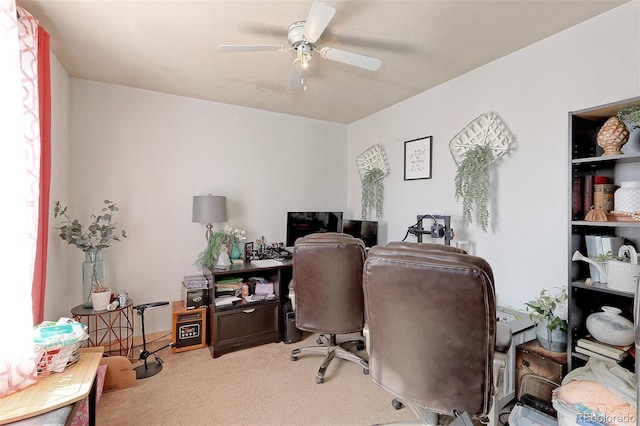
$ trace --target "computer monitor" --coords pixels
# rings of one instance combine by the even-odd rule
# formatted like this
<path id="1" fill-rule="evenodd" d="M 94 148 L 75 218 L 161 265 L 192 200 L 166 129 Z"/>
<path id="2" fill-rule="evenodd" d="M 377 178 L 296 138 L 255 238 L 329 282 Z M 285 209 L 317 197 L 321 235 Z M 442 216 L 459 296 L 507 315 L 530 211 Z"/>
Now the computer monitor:
<path id="1" fill-rule="evenodd" d="M 342 232 L 353 236 L 362 240 L 367 248 L 370 248 L 377 245 L 378 222 L 374 221 L 352 220 L 343 220 L 343 228 Z"/>
<path id="2" fill-rule="evenodd" d="M 326 232 L 342 232 L 342 222 L 343 212 L 287 212 L 287 224 L 286 247 L 293 247 L 296 239 L 313 233 Z"/>

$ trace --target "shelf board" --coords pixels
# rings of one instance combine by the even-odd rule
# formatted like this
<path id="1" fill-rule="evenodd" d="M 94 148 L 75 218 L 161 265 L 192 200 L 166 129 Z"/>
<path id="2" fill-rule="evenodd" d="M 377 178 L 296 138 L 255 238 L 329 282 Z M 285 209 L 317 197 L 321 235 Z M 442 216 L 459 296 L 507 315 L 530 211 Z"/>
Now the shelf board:
<path id="1" fill-rule="evenodd" d="M 571 221 L 571 225 L 577 226 L 598 227 L 640 227 L 640 222 L 636 221 L 589 221 L 579 220 L 577 221 Z"/>
<path id="2" fill-rule="evenodd" d="M 635 294 L 630 292 L 626 292 L 609 288 L 606 284 L 595 282 L 591 285 L 586 285 L 583 279 L 580 281 L 575 281 L 571 283 L 572 287 L 580 288 L 589 290 L 593 290 L 605 293 L 607 293 L 619 296 L 627 297 L 633 299 L 635 298 Z"/>
<path id="3" fill-rule="evenodd" d="M 610 162 L 623 163 L 631 163 L 640 162 L 640 153 L 630 153 L 628 154 L 617 155 L 609 156 L 602 156 L 582 158 L 572 159 L 572 164 L 593 164 Z"/>

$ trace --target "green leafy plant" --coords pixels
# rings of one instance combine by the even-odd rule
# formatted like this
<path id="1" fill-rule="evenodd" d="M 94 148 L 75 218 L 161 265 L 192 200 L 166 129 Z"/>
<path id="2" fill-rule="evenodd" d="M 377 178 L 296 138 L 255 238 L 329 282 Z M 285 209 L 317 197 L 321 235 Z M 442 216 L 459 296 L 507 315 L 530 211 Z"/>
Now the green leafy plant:
<path id="1" fill-rule="evenodd" d="M 493 155 L 489 146 L 476 146 L 466 152 L 464 158 L 458 167 L 455 178 L 455 196 L 458 201 L 462 197 L 463 219 L 465 226 L 469 225 L 472 221 L 472 214 L 475 209 L 477 217 L 482 230 L 486 232 L 488 224 L 489 214 L 488 206 L 489 202 L 489 174 L 488 169 L 493 160 Z"/>
<path id="2" fill-rule="evenodd" d="M 246 239 L 246 231 L 226 225 L 223 231 L 217 231 L 213 233 L 204 251 L 200 253 L 194 265 L 201 269 L 207 268 L 212 269 L 219 255 L 223 245 L 229 245 L 233 243 L 237 244 Z"/>
<path id="3" fill-rule="evenodd" d="M 361 215 L 363 220 L 367 220 L 369 209 L 373 208 L 378 219 L 382 218 L 384 203 L 384 186 L 382 180 L 385 172 L 378 168 L 373 168 L 366 171 L 362 179 Z"/>
<path id="4" fill-rule="evenodd" d="M 630 106 L 624 107 L 617 112 L 617 117 L 625 123 L 630 131 L 640 128 L 640 105 L 634 105 Z"/>
<path id="5" fill-rule="evenodd" d="M 547 322 L 547 329 L 551 331 L 559 327 L 562 331 L 567 331 L 567 325 L 566 323 L 568 311 L 567 303 L 568 299 L 567 290 L 563 287 L 558 295 L 554 296 L 549 293 L 546 289 L 542 289 L 537 299 L 525 303 L 527 311 L 530 311 L 529 316 L 532 321 L 538 323 L 544 320 Z"/>
<path id="6" fill-rule="evenodd" d="M 113 222 L 115 212 L 119 211 L 117 204 L 109 200 L 104 200 L 106 207 L 102 208 L 101 213 L 97 215 L 91 214 L 90 217 L 92 220 L 86 228 L 81 224 L 79 220 L 70 218 L 67 212 L 68 207 L 61 205 L 60 201 L 56 201 L 54 209 L 54 217 L 62 216 L 64 219 L 56 229 L 60 230 L 60 238 L 69 244 L 71 244 L 84 251 L 95 249 L 100 249 L 110 247 L 111 243 L 127 237 L 126 231 L 123 229 L 119 231 L 116 227 L 117 223 Z"/>

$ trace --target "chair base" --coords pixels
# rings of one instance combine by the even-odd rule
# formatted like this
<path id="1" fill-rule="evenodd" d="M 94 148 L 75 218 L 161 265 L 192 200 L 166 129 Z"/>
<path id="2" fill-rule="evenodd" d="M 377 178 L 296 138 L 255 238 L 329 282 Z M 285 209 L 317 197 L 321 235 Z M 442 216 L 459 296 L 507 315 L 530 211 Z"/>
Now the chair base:
<path id="1" fill-rule="evenodd" d="M 367 361 L 347 349 L 351 347 L 356 347 L 364 349 L 364 342 L 361 340 L 353 340 L 337 344 L 335 334 L 331 334 L 328 340 L 325 344 L 321 345 L 294 349 L 291 354 L 291 360 L 296 361 L 299 355 L 306 353 L 324 355 L 325 357 L 318 371 L 316 378 L 316 384 L 323 384 L 326 371 L 329 365 L 334 358 L 338 358 L 353 362 L 361 366 L 365 375 L 369 375 L 369 366 Z M 319 337 L 318 344 L 322 341 Z"/>

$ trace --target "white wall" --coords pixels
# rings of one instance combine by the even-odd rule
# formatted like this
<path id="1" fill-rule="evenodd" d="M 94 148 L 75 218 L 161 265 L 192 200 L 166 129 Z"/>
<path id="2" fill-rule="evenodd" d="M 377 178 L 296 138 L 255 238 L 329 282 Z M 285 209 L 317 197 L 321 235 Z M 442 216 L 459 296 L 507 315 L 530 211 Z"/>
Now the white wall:
<path id="1" fill-rule="evenodd" d="M 71 79 L 69 147 L 69 195 L 61 200 L 70 206 L 70 215 L 87 223 L 91 213 L 99 213 L 105 198 L 117 202 L 120 210 L 115 217 L 120 226 L 128 231 L 129 238 L 104 250 L 109 285 L 116 291 L 126 290 L 136 303 L 179 300 L 181 296 L 181 280 L 184 275 L 199 273 L 193 263 L 205 246 L 205 225 L 191 222 L 192 196 L 210 194 L 227 196 L 229 224 L 246 230 L 250 241 L 265 235 L 268 242 L 279 242 L 285 239 L 286 212 L 298 210 L 344 210 L 346 206 L 346 184 L 347 126 L 338 124 L 76 79 Z M 69 309 L 82 302 L 81 263 L 84 258 L 81 250 L 65 244 L 54 232 L 50 246 L 52 256 L 70 253 L 66 281 L 58 281 L 62 276 L 49 276 L 49 294 L 68 288 L 66 300 L 47 311 L 48 316 L 68 315 Z M 170 330 L 171 312 L 168 308 L 151 311 L 145 318 L 147 331 Z M 57 176 L 64 163 L 53 165 Z M 52 224 L 57 225 L 60 221 L 52 218 Z"/>
<path id="2" fill-rule="evenodd" d="M 391 173 L 384 180 L 386 203 L 382 226 L 388 230 L 385 241 L 400 241 L 418 214 L 434 214 L 451 215 L 456 238 L 471 240 L 477 255 L 487 258 L 494 270 L 499 304 L 523 309 L 525 302 L 535 297 L 540 289 L 566 286 L 568 253 L 568 112 L 640 95 L 640 2 L 632 2 L 457 78 L 349 126 L 349 174 L 348 211 L 358 216 L 360 211 L 360 183 L 355 163 L 356 156 L 373 144 L 383 143 L 389 158 Z M 454 179 L 456 167 L 448 147 L 449 141 L 470 122 L 485 112 L 496 112 L 506 124 L 516 139 L 510 154 L 496 164 L 491 184 L 495 201 L 492 205 L 489 232 L 482 232 L 475 220 L 467 229 L 462 226 L 461 204 L 454 198 Z M 433 157 L 432 180 L 403 181 L 403 141 L 433 135 Z M 425 237 L 426 242 L 441 242 Z"/>
<path id="3" fill-rule="evenodd" d="M 77 284 L 68 279 L 68 273 L 70 265 L 69 250 L 60 248 L 58 232 L 55 228 L 57 223 L 53 218 L 53 205 L 55 200 L 68 200 L 70 191 L 69 184 L 69 99 L 70 86 L 68 75 L 55 56 L 51 54 L 51 140 L 52 145 L 51 156 L 51 181 L 50 194 L 51 204 L 49 238 L 47 260 L 47 266 L 44 319 L 55 321 L 59 318 L 71 316 L 70 309 L 76 304 L 70 305 L 70 295 L 74 295 L 77 291 Z M 76 274 L 81 275 L 80 265 L 75 264 Z M 82 299 L 81 289 L 79 299 Z"/>
<path id="4" fill-rule="evenodd" d="M 360 186 L 355 157 L 373 144 L 384 143 L 392 171 L 385 181 L 385 216 L 381 222 L 381 242 L 401 240 L 417 214 L 450 214 L 457 239 L 471 239 L 476 253 L 486 258 L 494 268 L 499 303 L 520 308 L 541 289 L 566 285 L 567 267 L 568 167 L 567 112 L 640 95 L 640 2 L 634 1 L 348 126 L 69 78 L 56 60 L 53 73 L 53 155 L 52 202 L 58 199 L 69 204 L 73 216 L 84 219 L 101 208 L 104 197 L 116 201 L 121 209 L 117 219 L 130 235 L 124 243 L 116 243 L 105 252 L 110 280 L 116 292 L 125 288 L 136 302 L 180 299 L 180 277 L 196 272 L 193 262 L 204 246 L 204 225 L 191 223 L 191 196 L 210 194 L 228 196 L 230 224 L 246 229 L 251 240 L 263 235 L 271 242 L 285 239 L 285 211 L 325 209 L 345 211 L 346 218 L 360 215 Z M 474 222 L 468 229 L 462 227 L 460 206 L 453 197 L 454 163 L 448 149 L 449 140 L 469 122 L 489 110 L 498 113 L 517 139 L 510 155 L 495 166 L 494 199 L 489 233 L 482 232 Z M 54 228 L 58 221 L 51 219 L 45 319 L 56 319 L 81 302 L 81 251 L 60 241 Z M 425 136 L 434 136 L 432 180 L 403 181 L 403 141 Z M 148 331 L 170 330 L 170 309 L 159 309 L 146 315 Z"/>

